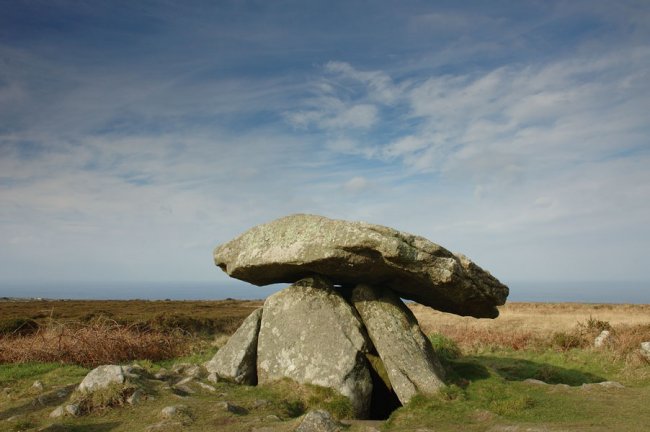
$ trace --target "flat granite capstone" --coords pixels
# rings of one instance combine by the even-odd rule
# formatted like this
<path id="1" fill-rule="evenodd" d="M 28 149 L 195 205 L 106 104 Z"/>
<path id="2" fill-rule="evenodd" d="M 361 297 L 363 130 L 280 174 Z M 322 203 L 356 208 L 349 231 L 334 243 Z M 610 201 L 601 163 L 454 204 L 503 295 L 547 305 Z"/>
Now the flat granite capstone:
<path id="1" fill-rule="evenodd" d="M 402 232 L 386 227 L 367 223 L 335 220 L 315 215 L 295 214 L 254 227 L 236 238 L 216 248 L 214 252 L 215 264 L 231 276 L 258 285 L 264 285 L 283 282 L 292 283 L 312 275 L 327 276 L 334 284 L 352 288 L 360 283 L 389 288 L 406 298 L 442 311 L 471 316 L 493 318 L 499 315 L 497 306 L 504 304 L 509 292 L 506 286 L 466 257 L 452 252 L 422 237 Z"/>

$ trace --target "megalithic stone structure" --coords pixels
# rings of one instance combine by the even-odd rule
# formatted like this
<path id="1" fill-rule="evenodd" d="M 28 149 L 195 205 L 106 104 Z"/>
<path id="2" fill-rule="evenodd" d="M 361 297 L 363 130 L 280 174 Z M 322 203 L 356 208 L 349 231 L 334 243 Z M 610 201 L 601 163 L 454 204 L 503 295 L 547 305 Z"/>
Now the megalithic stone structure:
<path id="1" fill-rule="evenodd" d="M 389 396 L 405 405 L 417 393 L 434 393 L 444 386 L 444 372 L 428 339 L 424 336 L 413 315 L 400 298 L 410 299 L 439 310 L 468 316 L 494 318 L 498 316 L 497 306 L 504 304 L 508 294 L 508 288 L 463 255 L 452 253 L 427 239 L 378 225 L 329 219 L 321 216 L 296 214 L 257 226 L 214 250 L 215 263 L 231 276 L 258 285 L 287 282 L 293 285 L 270 296 L 262 308 L 251 315 L 218 353 L 205 365 L 223 379 L 245 384 L 267 383 L 284 378 L 331 388 L 349 398 L 357 418 L 367 418 L 374 396 L 371 375 L 377 372 L 376 360 L 377 356 L 391 386 L 387 387 L 382 375 L 381 389 L 389 388 Z"/>

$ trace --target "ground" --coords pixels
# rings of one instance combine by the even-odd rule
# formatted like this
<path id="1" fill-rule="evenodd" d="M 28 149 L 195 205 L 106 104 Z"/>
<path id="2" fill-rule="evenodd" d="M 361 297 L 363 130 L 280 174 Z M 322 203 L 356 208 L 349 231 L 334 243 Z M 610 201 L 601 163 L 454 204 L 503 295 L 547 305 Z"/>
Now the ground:
<path id="1" fill-rule="evenodd" d="M 352 422 L 345 429 L 352 432 L 376 429 L 383 431 L 574 431 L 647 430 L 650 417 L 650 364 L 635 348 L 640 340 L 650 340 L 650 306 L 512 303 L 501 309 L 501 316 L 495 320 L 478 320 L 439 313 L 415 304 L 409 305 L 447 367 L 450 386 L 438 396 L 420 396 L 393 412 L 386 421 Z M 191 354 L 178 358 L 153 361 L 142 359 L 136 361 L 148 371 L 147 397 L 137 404 L 98 409 L 86 415 L 53 419 L 48 416 L 57 406 L 67 403 L 74 388 L 89 370 L 90 366 L 37 362 L 0 364 L 0 431 L 142 431 L 155 424 L 161 430 L 206 431 L 289 431 L 295 428 L 302 414 L 311 408 L 323 407 L 342 419 L 349 416 L 349 406 L 335 394 L 316 387 L 302 387 L 290 382 L 264 387 L 251 387 L 209 382 L 204 375 L 187 385 L 193 393 L 175 390 L 168 382 L 154 379 L 154 374 L 179 363 L 199 364 L 208 359 L 226 338 L 222 335 L 206 336 L 192 338 Z M 94 307 L 111 313 L 114 320 L 119 321 L 128 315 L 131 320 L 145 322 L 146 311 L 175 311 L 179 321 L 192 310 L 212 328 L 224 320 L 239 322 L 260 302 L 207 302 L 189 307 L 189 302 L 86 302 L 83 308 L 72 302 L 49 303 L 25 302 L 20 305 L 21 314 L 10 318 L 48 319 L 56 315 L 72 321 L 80 319 L 78 311 L 97 317 Z M 603 328 L 610 328 L 615 336 L 612 344 L 600 349 L 593 348 L 591 340 Z M 163 420 L 160 410 L 170 405 L 185 405 L 185 409 L 170 420 Z M 6 302 L 0 302 L 0 312 L 18 309 Z M 223 402 L 245 409 L 233 414 Z M 34 317 L 53 307 L 50 317 Z M 43 383 L 43 390 L 33 387 L 35 380 Z M 595 384 L 604 381 L 616 382 L 607 386 Z M 197 382 L 213 386 L 214 390 L 201 386 Z M 13 336 L 4 335 L 5 342 Z"/>

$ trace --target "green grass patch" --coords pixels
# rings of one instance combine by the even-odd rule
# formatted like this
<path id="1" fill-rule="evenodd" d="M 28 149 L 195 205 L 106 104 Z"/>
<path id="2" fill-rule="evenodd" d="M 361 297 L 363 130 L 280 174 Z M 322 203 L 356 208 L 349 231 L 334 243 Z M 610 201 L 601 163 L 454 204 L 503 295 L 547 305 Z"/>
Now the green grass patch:
<path id="1" fill-rule="evenodd" d="M 0 386 L 9 386 L 24 381 L 32 381 L 38 379 L 46 381 L 48 383 L 58 384 L 73 379 L 82 378 L 89 370 L 82 367 L 71 365 L 62 365 L 58 363 L 24 363 L 20 364 L 4 364 L 0 365 Z"/>

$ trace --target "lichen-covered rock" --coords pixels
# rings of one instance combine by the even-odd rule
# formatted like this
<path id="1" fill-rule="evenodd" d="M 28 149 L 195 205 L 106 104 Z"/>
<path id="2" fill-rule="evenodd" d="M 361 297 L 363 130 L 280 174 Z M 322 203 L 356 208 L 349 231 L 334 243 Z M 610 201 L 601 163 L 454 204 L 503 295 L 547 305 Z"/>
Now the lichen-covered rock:
<path id="1" fill-rule="evenodd" d="M 364 419 L 368 414 L 373 383 L 364 353 L 368 351 L 370 345 L 362 325 L 354 309 L 328 281 L 318 277 L 304 279 L 291 286 L 268 297 L 264 305 L 258 341 L 257 363 L 258 379 L 261 384 L 287 377 L 300 383 L 309 383 L 331 388 L 349 398 L 357 416 Z"/>
<path id="2" fill-rule="evenodd" d="M 220 378 L 240 384 L 253 385 L 257 384 L 257 378 L 256 367 L 258 336 L 262 315 L 262 309 L 260 308 L 251 313 L 223 347 L 219 349 L 210 361 L 204 365 L 210 374 L 215 373 Z"/>
<path id="3" fill-rule="evenodd" d="M 406 404 L 417 393 L 433 394 L 445 386 L 443 370 L 433 350 L 430 342 L 422 332 L 413 314 L 391 290 L 360 284 L 352 291 L 352 300 L 384 365 L 392 387 L 402 404 Z"/>
<path id="4" fill-rule="evenodd" d="M 214 252 L 215 263 L 231 276 L 258 285 L 296 281 L 314 274 L 325 276 L 335 284 L 353 286 L 362 283 L 390 287 L 401 296 L 442 311 L 464 315 L 495 318 L 498 314 L 497 305 L 504 305 L 509 289 L 463 255 L 456 255 L 425 238 L 401 232 L 387 227 L 360 222 L 334 220 L 314 215 L 297 214 L 285 217 L 253 228 L 231 241 L 216 248 Z"/>
<path id="5" fill-rule="evenodd" d="M 340 432 L 344 426 L 333 418 L 331 414 L 324 410 L 314 410 L 308 412 L 303 418 L 300 424 L 295 430 L 295 432 Z"/>
<path id="6" fill-rule="evenodd" d="M 102 365 L 90 371 L 82 381 L 78 387 L 79 392 L 91 392 L 108 387 L 113 384 L 124 384 L 127 378 L 133 376 L 131 372 L 131 368 L 127 366 L 111 365 Z"/>

